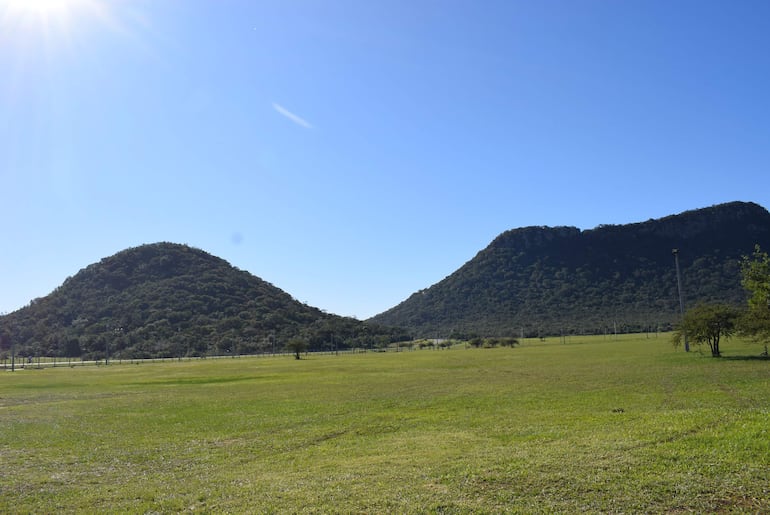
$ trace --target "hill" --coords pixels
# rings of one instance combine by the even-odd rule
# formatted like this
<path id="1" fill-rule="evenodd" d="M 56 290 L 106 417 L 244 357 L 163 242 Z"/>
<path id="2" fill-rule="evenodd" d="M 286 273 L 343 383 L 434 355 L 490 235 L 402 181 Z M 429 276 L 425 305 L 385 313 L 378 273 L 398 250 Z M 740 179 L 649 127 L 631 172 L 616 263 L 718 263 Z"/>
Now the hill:
<path id="1" fill-rule="evenodd" d="M 372 318 L 373 322 L 409 328 L 414 334 L 427 336 L 465 334 L 530 336 L 641 330 L 670 327 L 679 317 L 676 272 L 672 249 L 678 250 L 686 306 L 701 301 L 744 302 L 744 294 L 740 284 L 739 258 L 752 252 L 755 244 L 770 248 L 770 213 L 758 204 L 733 202 L 639 223 L 624 225 L 604 225 L 584 231 L 574 227 L 524 227 L 505 232 L 458 270 L 433 286 L 415 293 L 399 305 Z"/>
<path id="2" fill-rule="evenodd" d="M 330 346 L 365 345 L 389 339 L 392 332 L 352 319 L 331 315 L 297 301 L 285 292 L 259 278 L 201 250 L 178 244 L 158 243 L 128 249 L 88 266 L 66 281 L 48 296 L 33 300 L 29 306 L 0 318 L 0 331 L 5 332 L 21 355 L 48 355 L 102 357 L 109 353 L 115 357 L 146 357 L 244 353 L 278 350 L 292 337 L 303 334 L 314 350 Z"/>

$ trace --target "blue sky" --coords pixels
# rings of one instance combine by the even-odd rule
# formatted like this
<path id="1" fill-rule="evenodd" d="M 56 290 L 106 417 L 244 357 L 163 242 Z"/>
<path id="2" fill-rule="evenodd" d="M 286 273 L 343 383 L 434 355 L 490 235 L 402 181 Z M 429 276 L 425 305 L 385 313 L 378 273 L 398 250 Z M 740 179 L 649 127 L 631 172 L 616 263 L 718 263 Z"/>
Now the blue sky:
<path id="1" fill-rule="evenodd" d="M 452 273 L 504 230 L 531 225 L 572 225 L 582 228 L 642 221 L 737 199 L 770 205 L 770 2 L 686 0 L 389 1 L 369 0 L 0 0 L 0 312 L 12 311 L 49 292 L 86 265 L 128 247 L 159 241 L 186 243 L 223 258 L 285 290 L 299 300 L 337 314 L 368 318 Z"/>

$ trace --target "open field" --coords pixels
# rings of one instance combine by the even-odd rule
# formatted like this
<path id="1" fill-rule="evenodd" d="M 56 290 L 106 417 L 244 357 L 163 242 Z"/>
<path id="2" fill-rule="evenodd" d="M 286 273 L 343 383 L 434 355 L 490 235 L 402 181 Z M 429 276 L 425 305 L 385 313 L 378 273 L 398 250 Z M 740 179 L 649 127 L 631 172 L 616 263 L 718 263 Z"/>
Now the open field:
<path id="1" fill-rule="evenodd" d="M 615 340 L 603 337 L 525 342 L 522 347 L 313 356 L 297 361 L 288 357 L 230 359 L 93 367 L 32 369 L 0 373 L 0 512 L 212 512 L 436 512 L 770 512 L 770 360 L 753 359 L 762 349 L 733 340 L 724 345 L 724 359 L 674 350 L 665 334 L 657 338 L 638 335 Z"/>

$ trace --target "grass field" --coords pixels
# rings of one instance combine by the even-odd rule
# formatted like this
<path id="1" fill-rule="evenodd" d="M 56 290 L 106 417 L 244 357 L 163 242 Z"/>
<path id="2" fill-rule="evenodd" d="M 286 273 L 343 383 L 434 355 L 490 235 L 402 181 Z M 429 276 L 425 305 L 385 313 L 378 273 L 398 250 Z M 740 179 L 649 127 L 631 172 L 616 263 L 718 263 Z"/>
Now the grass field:
<path id="1" fill-rule="evenodd" d="M 565 343 L 528 341 L 518 348 L 452 350 L 312 356 L 299 361 L 286 357 L 229 359 L 135 365 L 44 369 L 0 373 L 0 513 L 106 512 L 161 513 L 189 511 L 217 513 L 318 512 L 372 513 L 567 512 L 770 512 L 770 360 L 753 359 L 762 349 L 736 341 L 726 343 L 722 360 L 672 349 L 668 337 L 624 336 L 620 338 L 571 338 Z"/>

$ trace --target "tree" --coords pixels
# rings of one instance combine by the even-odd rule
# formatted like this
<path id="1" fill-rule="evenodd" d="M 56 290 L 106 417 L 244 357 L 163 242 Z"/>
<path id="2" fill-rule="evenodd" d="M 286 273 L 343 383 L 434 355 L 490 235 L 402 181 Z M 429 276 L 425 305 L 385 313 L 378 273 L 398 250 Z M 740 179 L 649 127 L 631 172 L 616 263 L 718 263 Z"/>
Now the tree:
<path id="1" fill-rule="evenodd" d="M 712 357 L 721 357 L 719 345 L 722 338 L 729 338 L 734 333 L 739 315 L 738 310 L 730 305 L 718 303 L 711 304 L 699 304 L 685 312 L 683 319 L 674 332 L 673 341 L 676 346 L 681 344 L 686 333 L 690 340 L 699 345 L 707 343 L 711 351 Z"/>
<path id="2" fill-rule="evenodd" d="M 742 285 L 749 295 L 747 311 L 740 321 L 740 332 L 754 339 L 765 342 L 765 354 L 767 354 L 767 342 L 770 338 L 770 258 L 766 252 L 761 251 L 760 245 L 756 245 L 752 258 L 744 255 L 741 264 Z"/>
<path id="3" fill-rule="evenodd" d="M 15 351 L 12 341 L 10 337 L 7 333 L 0 333 L 0 350 L 9 350 L 10 352 L 12 362 L 11 366 L 12 366 L 11 370 L 14 371 L 15 369 L 15 355 L 14 351 Z"/>
<path id="4" fill-rule="evenodd" d="M 295 357 L 297 360 L 301 359 L 300 353 L 307 351 L 308 346 L 307 341 L 303 338 L 299 337 L 295 337 L 290 339 L 286 345 L 287 349 L 294 353 Z"/>

